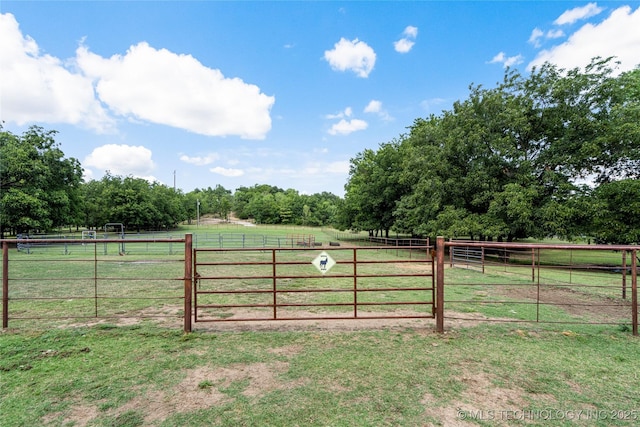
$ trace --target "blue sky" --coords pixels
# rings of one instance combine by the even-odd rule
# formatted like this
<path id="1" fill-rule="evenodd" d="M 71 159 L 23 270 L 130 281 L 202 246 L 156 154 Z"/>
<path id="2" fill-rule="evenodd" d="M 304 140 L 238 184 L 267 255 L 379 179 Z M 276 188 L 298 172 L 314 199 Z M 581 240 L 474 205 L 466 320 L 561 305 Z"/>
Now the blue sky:
<path id="1" fill-rule="evenodd" d="M 0 119 L 5 129 L 19 134 L 32 124 L 59 131 L 57 139 L 66 155 L 81 160 L 87 179 L 100 179 L 106 170 L 117 175 L 142 177 L 187 191 L 220 185 L 230 190 L 264 183 L 309 194 L 327 191 L 343 196 L 350 160 L 360 152 L 399 137 L 415 119 L 448 110 L 454 101 L 467 98 L 470 83 L 492 87 L 503 78 L 505 65 L 525 72 L 547 60 L 564 68 L 583 67 L 594 56 L 617 56 L 622 72 L 640 64 L 640 2 L 518 1 L 327 2 L 105 1 L 3 1 L 0 5 Z"/>

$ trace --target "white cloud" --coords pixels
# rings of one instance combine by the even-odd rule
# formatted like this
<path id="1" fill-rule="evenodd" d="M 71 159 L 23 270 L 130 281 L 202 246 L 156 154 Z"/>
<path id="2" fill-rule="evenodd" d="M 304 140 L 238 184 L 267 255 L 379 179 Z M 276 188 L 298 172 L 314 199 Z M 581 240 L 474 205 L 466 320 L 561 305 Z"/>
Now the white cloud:
<path id="1" fill-rule="evenodd" d="M 394 43 L 394 48 L 397 52 L 402 53 L 406 53 L 410 51 L 415 44 L 414 40 L 416 39 L 418 32 L 418 28 L 413 26 L 407 26 L 403 32 L 404 37 Z"/>
<path id="2" fill-rule="evenodd" d="M 334 175 L 339 174 L 348 174 L 350 167 L 350 163 L 348 160 L 331 162 L 319 162 L 314 159 L 313 161 L 302 165 L 297 168 L 252 168 L 250 172 L 261 177 L 297 179 L 312 178 L 316 177 L 321 178 L 328 174 Z"/>
<path id="3" fill-rule="evenodd" d="M 377 100 L 371 100 L 366 107 L 365 106 L 364 112 L 369 113 L 377 113 L 381 111 L 382 107 L 382 102 Z"/>
<path id="4" fill-rule="evenodd" d="M 383 120 L 387 121 L 392 120 L 391 116 L 382 107 L 382 102 L 378 100 L 371 100 L 367 105 L 364 110 L 365 113 L 372 113 L 376 114 Z"/>
<path id="5" fill-rule="evenodd" d="M 151 172 L 155 169 L 155 165 L 152 159 L 152 151 L 143 146 L 136 146 L 112 144 L 107 144 L 93 150 L 84 160 L 81 164 L 103 171 L 110 171 L 112 174 L 120 176 L 132 176 L 147 179 L 152 181 L 155 179 L 151 176 Z"/>
<path id="6" fill-rule="evenodd" d="M 346 107 L 345 110 L 335 114 L 329 114 L 324 117 L 327 119 L 336 119 L 340 118 L 351 117 L 353 113 L 353 111 L 351 107 Z"/>
<path id="7" fill-rule="evenodd" d="M 220 167 L 210 168 L 210 172 L 225 176 L 226 177 L 238 177 L 244 175 L 244 171 L 240 169 L 226 168 Z"/>
<path id="8" fill-rule="evenodd" d="M 274 97 L 262 94 L 257 86 L 248 84 L 237 78 L 226 78 L 220 70 L 208 68 L 190 55 L 179 55 L 164 49 L 156 49 L 143 42 L 129 48 L 125 56 L 115 55 L 110 58 L 104 58 L 89 51 L 87 47 L 81 45 L 77 50 L 78 65 L 84 73 L 96 80 L 96 91 L 101 100 L 109 105 L 117 114 L 156 123 L 163 124 L 210 136 L 236 135 L 249 139 L 263 139 L 271 127 L 270 110 L 274 102 Z"/>
<path id="9" fill-rule="evenodd" d="M 620 63 L 619 72 L 633 69 L 640 61 L 640 6 L 634 11 L 628 6 L 622 6 L 611 13 L 608 17 L 598 24 L 586 24 L 570 36 L 567 41 L 550 49 L 541 51 L 533 61 L 528 65 L 529 70 L 535 66 L 539 66 L 548 61 L 557 65 L 561 68 L 569 69 L 586 66 L 595 56 L 605 57 L 615 56 Z"/>
<path id="10" fill-rule="evenodd" d="M 91 80 L 66 68 L 61 60 L 50 55 L 41 53 L 36 41 L 28 36 L 23 35 L 13 14 L 0 14 L 0 62 L 0 93 L 2 93 L 2 120 L 22 125 L 32 122 L 65 123 L 76 125 L 102 133 L 113 131 L 115 122 L 95 97 Z"/>
<path id="11" fill-rule="evenodd" d="M 447 101 L 446 99 L 442 98 L 433 98 L 431 99 L 423 100 L 420 104 L 423 109 L 428 112 L 431 112 L 431 110 L 446 103 Z"/>
<path id="12" fill-rule="evenodd" d="M 505 68 L 517 65 L 523 62 L 523 55 L 518 55 L 509 57 L 508 58 L 504 52 L 500 52 L 492 58 L 492 60 L 488 63 L 499 63 L 503 64 L 504 69 Z"/>
<path id="13" fill-rule="evenodd" d="M 368 127 L 368 122 L 358 119 L 353 119 L 348 121 L 342 118 L 338 123 L 332 125 L 328 132 L 331 135 L 347 135 L 353 132 L 363 130 Z"/>
<path id="14" fill-rule="evenodd" d="M 394 42 L 394 48 L 397 52 L 402 53 L 406 53 L 410 51 L 415 43 L 415 42 L 412 41 L 404 38 Z"/>
<path id="15" fill-rule="evenodd" d="M 350 169 L 350 162 L 346 160 L 344 161 L 338 161 L 329 163 L 325 169 L 326 173 L 339 174 L 348 174 L 348 173 Z"/>
<path id="16" fill-rule="evenodd" d="M 546 33 L 539 28 L 535 28 L 532 32 L 528 42 L 538 49 L 541 45 L 540 39 L 544 38 L 547 39 L 555 39 L 560 38 L 565 36 L 564 30 L 559 29 L 555 29 L 547 31 Z"/>
<path id="17" fill-rule="evenodd" d="M 358 77 L 367 78 L 370 73 L 374 68 L 376 60 L 376 55 L 373 49 L 364 42 L 355 39 L 351 41 L 342 38 L 334 46 L 334 50 L 328 50 L 324 52 L 324 59 L 328 61 L 333 70 L 342 71 L 353 71 Z"/>
<path id="18" fill-rule="evenodd" d="M 305 176 L 315 176 L 321 173 L 321 168 L 320 168 L 316 165 L 311 165 L 313 166 L 308 166 L 302 169 L 299 173 L 300 175 Z M 292 171 L 291 172 L 292 174 L 296 174 L 296 172 Z"/>
<path id="19" fill-rule="evenodd" d="M 549 39 L 554 39 L 564 37 L 565 35 L 564 31 L 559 29 L 554 29 L 556 30 L 549 30 L 546 35 L 546 38 Z"/>
<path id="20" fill-rule="evenodd" d="M 544 33 L 545 32 L 538 28 L 534 28 L 530 37 L 528 41 L 531 44 L 537 47 L 540 45 L 539 39 L 543 37 Z"/>
<path id="21" fill-rule="evenodd" d="M 215 153 L 211 153 L 205 156 L 197 156 L 191 157 L 184 154 L 180 156 L 180 160 L 186 163 L 193 164 L 199 166 L 207 165 L 212 163 L 218 159 L 219 155 Z"/>
<path id="22" fill-rule="evenodd" d="M 581 7 L 577 7 L 566 11 L 559 17 L 554 21 L 554 24 L 559 25 L 563 25 L 572 24 L 579 20 L 587 19 L 596 15 L 602 12 L 603 8 L 598 7 L 596 3 L 590 3 L 586 5 Z"/>
<path id="23" fill-rule="evenodd" d="M 94 174 L 92 170 L 85 168 L 83 170 L 83 180 L 86 182 L 88 182 L 94 179 Z"/>
<path id="24" fill-rule="evenodd" d="M 130 47 L 126 54 L 103 58 L 81 45 L 76 51 L 76 57 L 64 62 L 50 55 L 41 53 L 35 40 L 22 34 L 13 14 L 0 14 L 0 64 L 3 120 L 21 125 L 34 121 L 74 124 L 100 132 L 114 131 L 115 125 L 113 114 L 132 119 L 162 124 L 209 136 L 235 135 L 248 139 L 264 139 L 271 128 L 270 110 L 275 101 L 275 97 L 264 95 L 256 85 L 245 83 L 241 79 L 225 77 L 220 70 L 208 68 L 190 55 L 180 55 L 164 49 L 156 49 L 143 42 Z"/>
<path id="25" fill-rule="evenodd" d="M 332 135 L 342 134 L 345 135 L 360 130 L 365 130 L 368 126 L 367 122 L 358 119 L 346 120 L 353 116 L 353 110 L 351 107 L 347 107 L 342 111 L 335 114 L 329 114 L 324 117 L 329 120 L 336 119 L 342 119 L 337 123 L 336 123 L 329 129 L 328 133 Z M 388 121 L 394 119 L 382 107 L 382 102 L 378 100 L 371 100 L 365 107 L 363 111 L 366 113 L 370 113 L 378 115 L 383 120 Z"/>
<path id="26" fill-rule="evenodd" d="M 415 39 L 417 36 L 418 32 L 418 28 L 414 26 L 407 26 L 404 31 L 403 34 L 404 35 L 407 37 L 409 37 Z"/>

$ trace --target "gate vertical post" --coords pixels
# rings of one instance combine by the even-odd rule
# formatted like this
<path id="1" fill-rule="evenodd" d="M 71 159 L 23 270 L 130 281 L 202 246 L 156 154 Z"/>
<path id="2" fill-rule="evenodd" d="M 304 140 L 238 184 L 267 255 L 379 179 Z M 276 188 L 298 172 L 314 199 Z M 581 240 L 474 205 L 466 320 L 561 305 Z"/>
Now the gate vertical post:
<path id="1" fill-rule="evenodd" d="M 277 269 L 276 250 L 272 248 L 272 302 L 273 308 L 272 310 L 273 320 L 277 320 L 277 300 L 278 302 L 277 293 Z"/>
<path id="2" fill-rule="evenodd" d="M 622 299 L 626 299 L 627 284 L 626 281 L 626 268 L 627 270 L 626 255 L 627 251 L 623 249 L 622 254 Z"/>
<path id="3" fill-rule="evenodd" d="M 358 296 L 357 279 L 358 275 L 357 264 L 357 249 L 355 246 L 353 249 L 353 292 L 354 313 L 354 318 L 358 318 Z"/>
<path id="4" fill-rule="evenodd" d="M 437 253 L 437 266 L 436 273 L 437 271 L 436 284 L 436 331 L 440 333 L 444 333 L 444 264 L 445 244 L 444 237 L 438 235 L 437 240 L 436 255 Z"/>
<path id="5" fill-rule="evenodd" d="M 634 248 L 632 251 L 632 325 L 633 335 L 636 336 L 638 335 L 638 301 L 637 278 L 637 252 Z"/>
<path id="6" fill-rule="evenodd" d="M 193 245 L 192 234 L 185 234 L 185 243 L 184 280 L 184 332 L 188 333 L 192 332 L 192 310 L 193 278 L 193 262 L 192 258 L 193 250 Z"/>
<path id="7" fill-rule="evenodd" d="M 9 273 L 8 268 L 8 244 L 5 240 L 2 244 L 2 308 L 3 312 L 2 321 L 2 328 L 5 329 L 8 327 L 8 294 L 9 290 L 8 283 L 8 277 Z"/>
<path id="8" fill-rule="evenodd" d="M 532 282 L 535 282 L 535 273 L 536 263 L 535 252 L 535 248 L 533 248 L 531 249 L 532 267 Z"/>

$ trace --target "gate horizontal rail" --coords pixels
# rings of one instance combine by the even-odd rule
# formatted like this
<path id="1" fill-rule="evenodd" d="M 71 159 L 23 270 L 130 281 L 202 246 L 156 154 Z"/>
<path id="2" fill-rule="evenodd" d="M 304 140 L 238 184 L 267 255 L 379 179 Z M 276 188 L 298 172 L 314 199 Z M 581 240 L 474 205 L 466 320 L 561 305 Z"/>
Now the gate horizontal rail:
<path id="1" fill-rule="evenodd" d="M 61 245 L 66 251 L 57 254 L 50 251 L 33 251 L 9 255 L 9 247 L 17 249 L 28 239 L 7 239 L 0 240 L 2 247 L 2 327 L 7 328 L 10 320 L 21 321 L 32 320 L 53 321 L 73 319 L 103 319 L 176 317 L 182 308 L 185 330 L 190 330 L 191 316 L 190 298 L 191 290 L 191 234 L 181 239 L 138 239 L 134 241 L 121 239 L 29 239 L 27 243 Z M 157 259 L 157 247 L 164 245 L 168 248 L 175 244 L 184 251 L 184 258 L 170 250 L 169 254 L 173 256 Z M 84 249 L 71 252 L 66 249 L 79 247 Z M 114 244 L 119 250 L 106 250 Z M 159 306 L 154 301 L 167 302 Z M 124 242 L 130 250 L 124 251 Z"/>
<path id="2" fill-rule="evenodd" d="M 194 322 L 220 322 L 243 321 L 358 319 L 434 318 L 434 294 L 435 290 L 434 261 L 429 255 L 431 247 L 394 248 L 386 247 L 275 248 L 219 248 L 194 248 Z M 311 260 L 323 253 L 336 258 L 332 270 L 327 272 L 317 271 Z M 389 258 L 388 252 L 399 250 L 412 259 Z M 398 313 L 389 309 L 393 307 L 413 307 L 415 311 Z M 324 308 L 328 310 L 312 313 L 290 309 L 312 309 Z M 420 266 L 413 272 L 404 271 L 411 263 Z M 427 306 L 427 310 L 419 311 L 415 308 Z M 234 309 L 249 309 L 240 314 Z"/>

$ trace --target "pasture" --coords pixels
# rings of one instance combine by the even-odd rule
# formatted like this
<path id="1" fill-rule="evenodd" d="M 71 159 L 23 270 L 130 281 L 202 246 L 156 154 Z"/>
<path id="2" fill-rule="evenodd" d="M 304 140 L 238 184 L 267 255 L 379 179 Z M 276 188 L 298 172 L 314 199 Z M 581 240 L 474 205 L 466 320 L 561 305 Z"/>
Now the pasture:
<path id="1" fill-rule="evenodd" d="M 628 325 L 628 304 L 620 299 L 620 278 L 607 273 L 545 270 L 539 275 L 553 293 L 563 292 L 555 303 L 531 304 L 532 281 L 530 271 L 497 265 L 484 274 L 474 269 L 447 269 L 445 334 L 435 334 L 433 319 L 411 319 L 197 323 L 192 334 L 181 333 L 183 254 L 166 244 L 152 250 L 127 242 L 126 256 L 99 245 L 92 249 L 80 246 L 67 253 L 35 250 L 30 254 L 12 252 L 10 268 L 20 286 L 10 290 L 12 316 L 21 317 L 0 333 L 0 426 L 44 425 L 57 426 L 293 426 L 297 425 L 368 426 L 565 425 L 637 425 L 640 414 L 638 338 L 631 335 Z M 384 292 L 371 292 L 370 303 L 396 298 Z M 370 256 L 384 259 L 405 256 L 392 250 Z M 329 241 L 333 237 L 314 230 L 318 242 Z M 386 310 L 405 312 L 422 308 L 382 307 Z M 231 310 L 213 315 L 225 320 L 236 314 Z M 326 310 L 318 305 L 303 310 L 317 313 Z M 410 267 L 399 263 L 384 267 L 402 270 Z M 344 295 L 337 292 L 329 297 L 340 303 Z M 601 314 L 606 303 L 612 304 L 612 313 Z M 578 297 L 571 305 L 563 304 L 569 296 Z M 242 233 L 262 233 L 258 226 Z M 287 234 L 287 230 L 278 229 L 272 236 Z M 541 316 L 550 323 L 532 323 Z M 493 320 L 514 320 L 517 323 L 497 323 Z M 301 286 L 292 279 L 287 286 Z M 619 308 L 623 314 L 610 317 Z"/>

